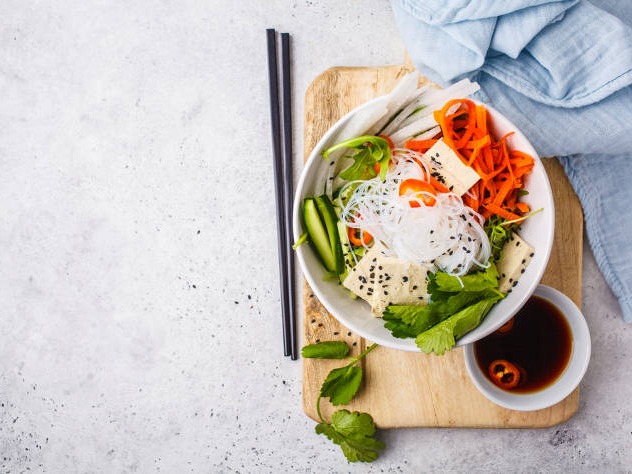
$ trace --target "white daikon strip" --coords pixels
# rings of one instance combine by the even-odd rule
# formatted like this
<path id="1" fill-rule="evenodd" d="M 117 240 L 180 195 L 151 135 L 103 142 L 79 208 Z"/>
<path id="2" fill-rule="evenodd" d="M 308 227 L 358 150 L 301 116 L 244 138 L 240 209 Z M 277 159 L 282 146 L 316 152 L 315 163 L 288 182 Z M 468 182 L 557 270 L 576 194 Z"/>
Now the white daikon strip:
<path id="1" fill-rule="evenodd" d="M 402 146 L 406 140 L 427 131 L 437 126 L 437 122 L 432 115 L 428 115 L 395 132 L 390 135 L 390 138 L 396 147 Z"/>
<path id="2" fill-rule="evenodd" d="M 398 129 L 403 122 L 415 112 L 426 105 L 428 101 L 427 101 L 426 97 L 428 93 L 429 85 L 425 85 L 417 90 L 417 92 L 406 106 L 397 113 L 384 127 L 379 133 L 389 136 L 394 131 Z"/>
<path id="3" fill-rule="evenodd" d="M 446 102 L 454 99 L 465 98 L 479 90 L 478 84 L 472 82 L 468 79 L 464 79 L 444 89 L 438 89 L 428 88 L 420 97 L 406 108 L 410 108 L 410 113 L 402 120 L 390 124 L 384 129 L 383 133 L 391 138 L 396 146 L 402 145 L 404 141 L 429 129 L 436 125 L 433 114 L 436 110 L 440 110 Z M 404 115 L 402 112 L 397 118 Z"/>
<path id="4" fill-rule="evenodd" d="M 431 129 L 427 130 L 427 131 L 413 137 L 416 140 L 424 140 L 434 138 L 441 130 L 440 126 L 437 125 Z"/>
<path id="5" fill-rule="evenodd" d="M 388 113 L 375 123 L 367 132 L 367 134 L 376 135 L 387 124 L 389 120 L 412 100 L 415 96 L 418 90 L 419 76 L 418 72 L 412 72 L 403 77 L 386 97 L 388 101 L 387 110 L 388 108 Z"/>

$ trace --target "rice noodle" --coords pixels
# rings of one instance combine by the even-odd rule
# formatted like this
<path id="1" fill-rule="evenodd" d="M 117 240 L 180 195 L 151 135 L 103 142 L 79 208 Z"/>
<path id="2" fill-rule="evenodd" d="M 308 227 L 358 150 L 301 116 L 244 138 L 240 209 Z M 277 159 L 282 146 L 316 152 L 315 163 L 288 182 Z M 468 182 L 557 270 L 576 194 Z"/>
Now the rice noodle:
<path id="1" fill-rule="evenodd" d="M 346 184 L 355 188 L 342 210 L 340 218 L 348 227 L 366 229 L 374 238 L 374 245 L 379 245 L 386 255 L 421 264 L 429 264 L 452 275 L 459 276 L 465 275 L 475 266 L 485 268 L 491 252 L 490 244 L 483 228 L 484 218 L 463 203 L 462 199 L 454 193 L 436 193 L 434 206 L 426 206 L 420 197 L 399 196 L 399 186 L 402 181 L 409 178 L 426 180 L 432 165 L 422 155 L 408 150 L 395 149 L 386 179 L 382 182 L 379 177 L 364 181 L 357 181 Z M 420 203 L 419 207 L 410 207 L 412 199 Z"/>

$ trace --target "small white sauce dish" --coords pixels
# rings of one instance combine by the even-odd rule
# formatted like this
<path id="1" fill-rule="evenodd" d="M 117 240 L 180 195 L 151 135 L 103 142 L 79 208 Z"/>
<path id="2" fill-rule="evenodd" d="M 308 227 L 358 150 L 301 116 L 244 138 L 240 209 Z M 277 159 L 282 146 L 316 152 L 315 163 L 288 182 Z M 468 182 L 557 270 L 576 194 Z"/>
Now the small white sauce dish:
<path id="1" fill-rule="evenodd" d="M 491 401 L 505 408 L 520 411 L 531 411 L 547 408 L 561 402 L 576 389 L 586 372 L 589 363 L 591 352 L 591 342 L 589 330 L 583 314 L 569 297 L 554 288 L 540 284 L 535 290 L 534 295 L 546 300 L 558 308 L 565 318 L 569 325 L 572 339 L 572 351 L 567 366 L 555 381 L 539 391 L 527 393 L 518 393 L 502 389 L 493 384 L 481 370 L 476 359 L 474 343 L 464 347 L 464 354 L 466 367 L 471 379 L 480 392 Z"/>

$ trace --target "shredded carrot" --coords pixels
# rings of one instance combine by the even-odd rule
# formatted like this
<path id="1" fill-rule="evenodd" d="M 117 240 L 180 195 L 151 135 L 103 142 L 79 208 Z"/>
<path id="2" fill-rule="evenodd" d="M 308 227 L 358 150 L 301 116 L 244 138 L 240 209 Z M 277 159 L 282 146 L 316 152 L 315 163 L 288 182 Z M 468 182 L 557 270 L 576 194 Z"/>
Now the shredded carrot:
<path id="1" fill-rule="evenodd" d="M 530 206 L 524 202 L 519 202 L 516 204 L 516 208 L 524 215 L 529 213 L 530 211 Z"/>
<path id="2" fill-rule="evenodd" d="M 490 139 L 489 135 L 485 135 L 485 136 L 477 140 L 473 140 L 470 142 L 473 146 L 473 149 L 468 161 L 468 165 L 472 166 L 471 165 L 477 158 L 482 148 L 490 144 Z"/>
<path id="3" fill-rule="evenodd" d="M 405 148 L 422 153 L 424 153 L 434 145 L 438 140 L 436 139 L 427 139 L 425 140 L 409 140 L 405 142 Z"/>
<path id="4" fill-rule="evenodd" d="M 493 203 L 499 206 L 505 201 L 509 194 L 514 188 L 514 181 L 510 179 L 505 179 L 500 186 L 497 191 L 497 193 L 493 201 Z"/>
<path id="5" fill-rule="evenodd" d="M 487 111 L 485 107 L 479 104 L 476 108 L 477 124 L 477 128 L 483 136 L 488 135 L 487 124 Z"/>
<path id="6" fill-rule="evenodd" d="M 513 131 L 497 139 L 492 136 L 489 127 L 489 115 L 486 108 L 467 99 L 454 99 L 446 103 L 442 109 L 434 112 L 434 117 L 441 129 L 441 136 L 446 144 L 457 154 L 464 164 L 472 167 L 481 178 L 465 195 L 464 202 L 473 209 L 478 211 L 486 218 L 494 214 L 509 220 L 521 217 L 516 212 L 524 214 L 529 212 L 529 205 L 519 202 L 519 190 L 523 188 L 524 178 L 533 169 L 534 163 L 533 157 L 521 151 L 510 149 L 507 142 Z M 431 140 L 410 140 L 405 146 L 416 151 L 424 152 L 436 142 L 436 138 Z"/>
<path id="7" fill-rule="evenodd" d="M 497 205 L 492 202 L 484 203 L 484 207 L 491 212 L 507 220 L 512 220 L 521 218 L 520 216 Z"/>

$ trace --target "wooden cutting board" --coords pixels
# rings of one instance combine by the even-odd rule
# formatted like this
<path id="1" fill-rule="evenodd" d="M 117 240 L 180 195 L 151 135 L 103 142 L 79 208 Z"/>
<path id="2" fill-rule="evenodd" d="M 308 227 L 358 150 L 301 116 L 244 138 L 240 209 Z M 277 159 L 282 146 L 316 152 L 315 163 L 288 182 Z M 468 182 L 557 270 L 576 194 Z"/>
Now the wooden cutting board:
<path id="1" fill-rule="evenodd" d="M 378 347 L 363 360 L 365 375 L 364 384 L 353 401 L 347 408 L 370 413 L 379 428 L 420 427 L 451 427 L 530 428 L 551 426 L 567 420 L 578 410 L 579 388 L 557 405 L 546 409 L 529 412 L 512 411 L 496 405 L 485 398 L 470 380 L 464 363 L 463 350 L 459 347 L 442 356 L 400 351 Z M 327 70 L 312 82 L 305 95 L 304 154 L 306 158 L 322 136 L 341 116 L 365 101 L 388 92 L 402 76 L 411 70 L 409 65 L 380 67 L 338 67 Z M 552 185 L 556 208 L 556 228 L 553 249 L 543 282 L 564 292 L 581 308 L 581 283 L 583 216 L 580 204 L 557 161 L 545 158 L 544 163 Z M 329 340 L 343 340 L 353 347 L 353 355 L 357 354 L 372 343 L 353 333 L 339 323 L 327 312 L 305 282 L 303 300 L 303 344 Z M 303 407 L 307 415 L 317 421 L 316 402 L 321 383 L 331 369 L 343 365 L 340 361 L 303 359 Z M 327 420 L 334 409 L 327 400 L 322 400 L 321 405 L 323 415 Z"/>

